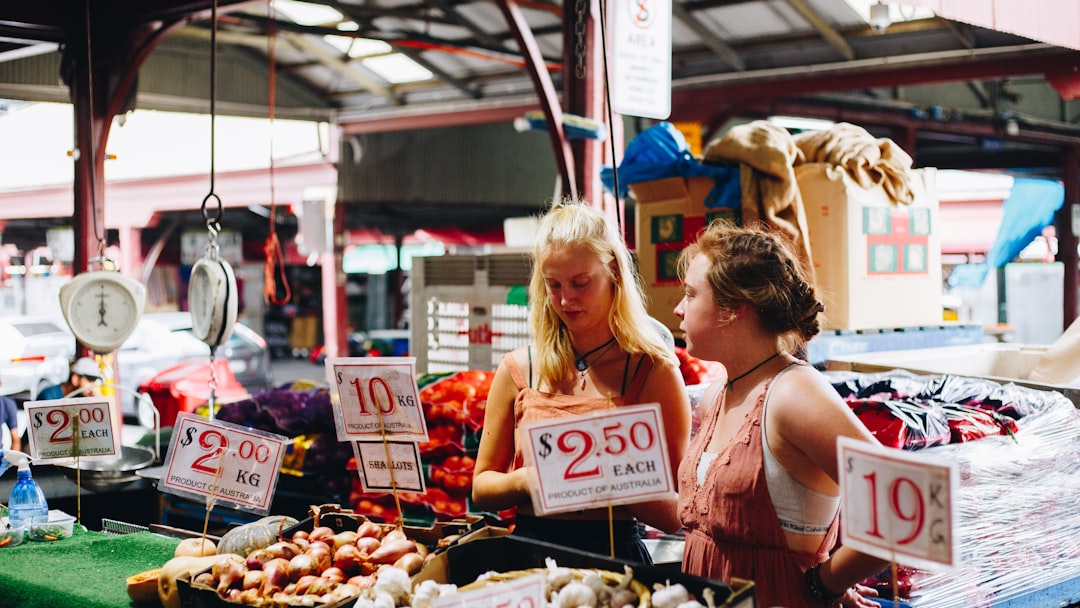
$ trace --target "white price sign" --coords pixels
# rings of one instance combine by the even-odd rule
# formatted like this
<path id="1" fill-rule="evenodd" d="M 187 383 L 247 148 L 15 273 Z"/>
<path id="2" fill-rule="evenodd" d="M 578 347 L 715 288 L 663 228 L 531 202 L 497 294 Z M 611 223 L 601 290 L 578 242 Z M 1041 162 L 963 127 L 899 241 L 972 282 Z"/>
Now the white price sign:
<path id="1" fill-rule="evenodd" d="M 408 441 L 428 442 L 428 434 L 415 379 L 415 357 L 375 357 L 371 358 L 330 358 L 325 362 L 339 442 L 383 437 Z"/>
<path id="2" fill-rule="evenodd" d="M 158 487 L 162 491 L 192 497 L 212 498 L 219 503 L 232 505 L 239 509 L 262 513 L 268 512 L 274 494 L 285 446 L 289 440 L 282 436 L 221 421 L 210 421 L 191 413 L 181 413 L 174 428 L 168 455 Z"/>
<path id="3" fill-rule="evenodd" d="M 842 436 L 838 441 L 842 513 L 842 544 L 889 561 L 899 561 L 907 565 L 930 568 L 956 566 L 956 554 L 953 488 L 959 488 L 956 464 L 940 462 L 928 457 L 876 446 Z"/>
<path id="4" fill-rule="evenodd" d="M 91 459 L 98 459 L 118 455 L 121 449 L 118 435 L 114 430 L 111 413 L 112 401 L 98 397 L 83 397 L 66 399 L 26 402 L 25 407 L 29 423 L 30 454 L 33 459 L 45 462 L 77 457 Z"/>
<path id="5" fill-rule="evenodd" d="M 431 602 L 431 608 L 542 608 L 548 605 L 545 600 L 546 574 L 539 573 L 470 590 L 439 596 Z"/>
<path id="6" fill-rule="evenodd" d="M 636 406 L 612 408 L 601 413 L 532 422 L 523 427 L 525 438 L 524 455 L 533 475 L 531 490 L 534 510 L 541 515 L 605 506 L 635 503 L 669 496 L 674 489 L 659 404 L 649 404 Z"/>
<path id="7" fill-rule="evenodd" d="M 417 442 L 356 441 L 353 445 L 361 485 L 364 492 L 384 491 L 402 491 L 424 494 L 426 490 L 419 449 Z"/>

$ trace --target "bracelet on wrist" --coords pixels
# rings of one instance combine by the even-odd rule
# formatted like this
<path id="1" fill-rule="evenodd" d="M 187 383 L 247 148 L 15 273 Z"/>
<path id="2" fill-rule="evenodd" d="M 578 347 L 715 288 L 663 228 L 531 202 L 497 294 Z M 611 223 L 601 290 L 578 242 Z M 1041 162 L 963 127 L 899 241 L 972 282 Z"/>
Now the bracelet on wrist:
<path id="1" fill-rule="evenodd" d="M 813 566 L 807 570 L 804 577 L 806 586 L 810 594 L 814 599 L 827 605 L 842 597 L 845 593 L 834 593 L 827 588 L 822 581 L 820 575 L 820 569 L 821 565 L 820 563 Z"/>

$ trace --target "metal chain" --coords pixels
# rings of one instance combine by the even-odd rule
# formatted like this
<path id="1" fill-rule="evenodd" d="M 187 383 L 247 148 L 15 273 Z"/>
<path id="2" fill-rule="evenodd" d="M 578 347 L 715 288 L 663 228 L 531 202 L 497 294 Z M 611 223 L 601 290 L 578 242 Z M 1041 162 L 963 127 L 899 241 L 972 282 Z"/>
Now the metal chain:
<path id="1" fill-rule="evenodd" d="M 575 76 L 579 79 L 584 79 L 586 75 L 586 8 L 591 0 L 576 0 L 575 12 L 576 10 L 575 33 Z"/>

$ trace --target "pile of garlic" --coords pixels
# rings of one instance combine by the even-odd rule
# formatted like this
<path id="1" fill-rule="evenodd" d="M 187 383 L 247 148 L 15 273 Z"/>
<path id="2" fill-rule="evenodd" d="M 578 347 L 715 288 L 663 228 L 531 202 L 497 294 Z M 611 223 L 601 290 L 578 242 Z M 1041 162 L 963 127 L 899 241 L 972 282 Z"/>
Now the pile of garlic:
<path id="1" fill-rule="evenodd" d="M 546 608 L 715 608 L 713 589 L 703 589 L 704 605 L 695 600 L 682 584 L 654 584 L 650 602 L 643 604 L 637 593 L 630 588 L 633 580 L 633 569 L 624 564 L 624 574 L 616 584 L 609 584 L 597 571 L 559 567 L 551 557 L 545 559 L 547 567 Z M 436 598 L 457 593 L 458 589 L 455 584 L 441 584 L 431 580 L 425 580 L 413 585 L 407 571 L 391 566 L 383 566 L 377 573 L 375 583 L 362 591 L 353 608 L 429 608 Z M 478 582 L 492 578 L 499 573 L 491 571 L 477 578 Z"/>

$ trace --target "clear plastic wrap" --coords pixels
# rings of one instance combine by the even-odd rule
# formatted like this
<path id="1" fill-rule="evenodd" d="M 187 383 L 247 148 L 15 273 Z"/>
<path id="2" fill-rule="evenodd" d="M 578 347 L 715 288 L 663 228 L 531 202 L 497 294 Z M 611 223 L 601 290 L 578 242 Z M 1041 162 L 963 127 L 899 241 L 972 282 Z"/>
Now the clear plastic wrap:
<path id="1" fill-rule="evenodd" d="M 929 447 L 927 453 L 958 463 L 961 487 L 956 490 L 957 527 L 954 533 L 959 543 L 960 566 L 949 573 L 906 569 L 911 585 L 907 601 L 916 608 L 943 608 L 1002 605 L 1028 594 L 1040 592 L 1040 605 L 1068 605 L 1075 586 L 1067 584 L 1060 599 L 1045 590 L 1073 581 L 1080 585 L 1080 477 L 1080 413 L 1064 395 L 976 378 L 948 376 L 916 376 L 900 370 L 881 374 L 828 373 L 834 386 L 849 403 L 856 399 L 901 399 L 946 412 L 954 440 L 948 444 Z M 984 436 L 977 431 L 993 433 L 995 425 L 1001 432 Z"/>

